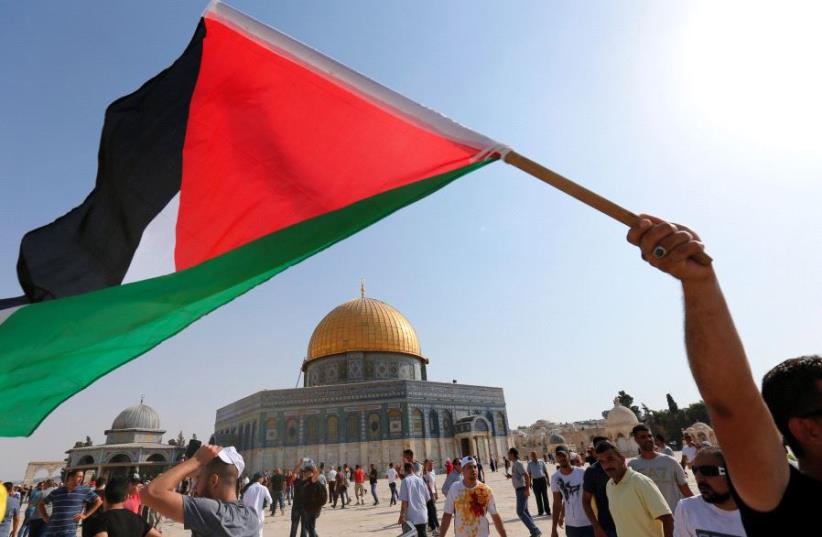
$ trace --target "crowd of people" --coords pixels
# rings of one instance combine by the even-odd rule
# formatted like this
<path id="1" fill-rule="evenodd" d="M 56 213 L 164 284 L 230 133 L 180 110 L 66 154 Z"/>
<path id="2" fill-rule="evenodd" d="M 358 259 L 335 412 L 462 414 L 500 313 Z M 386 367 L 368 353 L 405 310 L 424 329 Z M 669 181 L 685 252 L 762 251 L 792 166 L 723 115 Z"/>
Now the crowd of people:
<path id="1" fill-rule="evenodd" d="M 760 392 L 752 376 L 745 352 L 712 266 L 693 259 L 705 250 L 698 236 L 686 227 L 643 215 L 629 231 L 628 241 L 640 248 L 643 260 L 680 280 L 684 298 L 685 340 L 690 368 L 710 415 L 720 446 L 697 445 L 687 436 L 678 462 L 664 440 L 642 423 L 631 432 L 640 451 L 630 460 L 608 439 L 595 437 L 586 458 L 561 446 L 545 460 L 532 453 L 525 462 L 512 447 L 504 467 L 515 491 L 516 513 L 532 537 L 542 535 L 527 507 L 533 491 L 539 516 L 550 517 L 552 537 L 563 527 L 567 537 L 667 537 L 807 535 L 819 533 L 814 511 L 822 499 L 822 356 L 805 356 L 784 361 L 765 375 Z M 291 505 L 291 536 L 317 537 L 316 521 L 325 505 L 366 504 L 365 479 L 369 480 L 373 503 L 378 505 L 377 483 L 381 470 L 345 465 L 327 469 L 305 458 L 289 471 L 277 469 L 242 482 L 245 463 L 234 447 L 202 446 L 193 456 L 162 473 L 138 491 L 122 478 L 92 488 L 83 484 L 83 471 L 69 470 L 61 487 L 47 482 L 32 490 L 18 490 L 10 483 L 4 484 L 5 513 L 0 525 L 0 537 L 73 537 L 82 522 L 84 537 L 144 537 L 158 530 L 132 509 L 134 503 L 184 525 L 196 537 L 261 537 L 266 509 L 285 515 L 285 502 Z M 399 524 L 420 536 L 446 534 L 452 526 L 457 537 L 486 537 L 492 524 L 502 537 L 507 531 L 497 510 L 494 492 L 484 483 L 482 465 L 473 456 L 446 462 L 446 478 L 439 489 L 433 461 L 417 462 L 412 451 L 405 450 L 401 464 L 389 466 L 384 473 L 391 495 L 390 506 L 399 503 Z M 687 471 L 693 472 L 699 495 L 688 486 Z M 21 500 L 29 500 L 24 523 L 20 525 Z M 440 490 L 444 499 L 441 518 L 436 512 Z M 558 466 L 552 474 L 547 464 L 552 461 Z M 353 480 L 354 500 L 348 494 Z"/>

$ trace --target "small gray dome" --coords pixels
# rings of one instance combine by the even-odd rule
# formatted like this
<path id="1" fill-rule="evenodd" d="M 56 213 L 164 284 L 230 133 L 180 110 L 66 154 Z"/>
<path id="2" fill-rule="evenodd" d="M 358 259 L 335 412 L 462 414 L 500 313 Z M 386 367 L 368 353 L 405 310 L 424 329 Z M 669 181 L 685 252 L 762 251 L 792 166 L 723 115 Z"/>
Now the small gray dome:
<path id="1" fill-rule="evenodd" d="M 111 429 L 114 430 L 130 429 L 151 430 L 160 430 L 160 421 L 159 414 L 152 408 L 142 403 L 123 410 L 113 421 Z"/>
<path id="2" fill-rule="evenodd" d="M 550 435 L 549 442 L 551 444 L 565 444 L 567 443 L 565 439 L 562 435 L 554 433 Z"/>

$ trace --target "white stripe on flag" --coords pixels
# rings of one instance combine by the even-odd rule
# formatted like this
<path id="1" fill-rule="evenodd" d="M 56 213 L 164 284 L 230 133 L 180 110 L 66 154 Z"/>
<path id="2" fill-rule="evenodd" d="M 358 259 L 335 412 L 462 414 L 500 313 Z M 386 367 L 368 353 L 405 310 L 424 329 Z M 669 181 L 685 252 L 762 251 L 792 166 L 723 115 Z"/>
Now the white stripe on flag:
<path id="1" fill-rule="evenodd" d="M 16 306 L 0 310 L 0 325 L 16 311 L 23 307 L 22 305 L 20 306 Z"/>
<path id="2" fill-rule="evenodd" d="M 176 271 L 175 257 L 176 237 L 176 226 L 178 217 L 180 193 L 178 192 L 149 224 L 144 231 L 131 262 L 122 282 L 124 284 L 172 273 Z"/>

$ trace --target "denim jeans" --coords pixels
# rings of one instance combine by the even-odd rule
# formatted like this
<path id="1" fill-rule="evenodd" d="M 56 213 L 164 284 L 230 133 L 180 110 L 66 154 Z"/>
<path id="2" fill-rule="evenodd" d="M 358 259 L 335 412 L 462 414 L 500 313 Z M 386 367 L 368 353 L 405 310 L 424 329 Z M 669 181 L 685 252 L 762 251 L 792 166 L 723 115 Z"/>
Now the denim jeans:
<path id="1" fill-rule="evenodd" d="M 516 512 L 521 521 L 524 523 L 532 537 L 541 534 L 541 532 L 534 523 L 528 510 L 528 506 L 526 493 L 527 487 L 521 487 L 516 489 Z"/>
<path id="2" fill-rule="evenodd" d="M 371 493 L 374 500 L 375 504 L 379 504 L 379 499 L 377 493 L 377 483 L 371 483 L 370 487 L 371 489 Z"/>

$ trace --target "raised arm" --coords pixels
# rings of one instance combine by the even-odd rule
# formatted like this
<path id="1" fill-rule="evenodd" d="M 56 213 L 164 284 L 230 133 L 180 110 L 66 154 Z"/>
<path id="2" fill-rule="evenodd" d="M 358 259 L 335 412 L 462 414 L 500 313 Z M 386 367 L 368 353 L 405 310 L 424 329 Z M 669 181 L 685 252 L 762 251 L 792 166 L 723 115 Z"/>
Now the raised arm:
<path id="1" fill-rule="evenodd" d="M 147 486 L 142 488 L 140 494 L 142 503 L 148 506 L 164 516 L 181 523 L 184 522 L 183 496 L 176 491 L 178 484 L 189 475 L 197 471 L 202 467 L 208 464 L 219 452 L 222 448 L 218 446 L 202 445 L 193 457 L 168 469 L 152 480 Z"/>
<path id="2" fill-rule="evenodd" d="M 699 237 L 687 228 L 665 222 L 657 218 L 644 215 L 628 234 L 628 241 L 640 247 L 643 258 L 651 265 L 681 281 L 684 297 L 685 319 L 685 340 L 690 368 L 709 413 L 719 442 L 722 446 L 728 467 L 738 493 L 748 506 L 761 511 L 770 511 L 778 505 L 788 484 L 789 474 L 782 438 L 755 383 L 739 336 L 712 266 L 703 266 L 689 258 L 704 249 Z M 750 431 L 756 431 L 757 442 L 748 442 Z"/>

